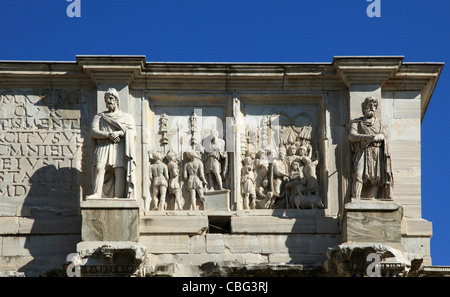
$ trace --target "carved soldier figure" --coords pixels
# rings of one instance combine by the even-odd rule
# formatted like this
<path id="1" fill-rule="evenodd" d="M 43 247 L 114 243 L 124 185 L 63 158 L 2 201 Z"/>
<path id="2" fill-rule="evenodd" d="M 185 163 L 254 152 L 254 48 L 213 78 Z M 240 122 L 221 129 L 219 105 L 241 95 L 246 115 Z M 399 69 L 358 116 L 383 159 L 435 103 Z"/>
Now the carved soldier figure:
<path id="1" fill-rule="evenodd" d="M 307 154 L 308 150 L 308 148 L 304 145 L 303 144 L 299 146 L 298 150 L 298 154 L 300 158 L 304 156 L 308 156 L 310 157 L 312 156 Z"/>
<path id="2" fill-rule="evenodd" d="M 167 159 L 169 160 L 168 166 L 169 174 L 170 181 L 169 179 L 169 194 L 173 194 L 175 198 L 175 210 L 182 210 L 182 204 L 181 187 L 179 179 L 179 169 L 178 164 L 179 162 L 177 154 L 173 152 L 169 152 L 167 155 Z"/>
<path id="3" fill-rule="evenodd" d="M 279 197 L 282 193 L 282 184 L 289 179 L 289 169 L 285 161 L 286 151 L 284 147 L 281 147 L 279 151 L 279 159 L 274 161 L 272 165 L 272 171 L 271 175 L 272 183 L 272 187 L 273 193 L 275 197 Z"/>
<path id="4" fill-rule="evenodd" d="M 203 188 L 203 184 L 208 185 L 204 175 L 204 167 L 202 162 L 197 155 L 196 151 L 187 151 L 186 155 L 189 161 L 185 164 L 183 174 L 184 179 L 187 180 L 187 185 L 190 196 L 191 201 L 191 205 L 195 211 L 197 210 L 196 197 L 196 193 L 202 202 L 204 202 Z"/>
<path id="5" fill-rule="evenodd" d="M 312 161 L 309 156 L 303 156 L 301 159 L 304 165 L 303 170 L 304 175 L 306 179 L 306 194 L 309 195 L 319 195 L 319 186 L 317 178 L 316 168 L 318 164 L 318 160 L 316 160 Z"/>
<path id="6" fill-rule="evenodd" d="M 285 158 L 285 160 L 287 164 L 288 168 L 291 168 L 291 164 L 295 161 L 300 161 L 300 157 L 301 156 L 297 155 L 297 147 L 294 145 L 289 145 L 287 149 L 287 155 Z"/>
<path id="7" fill-rule="evenodd" d="M 305 188 L 304 186 L 305 182 L 305 178 L 302 169 L 298 161 L 293 161 L 291 165 L 291 170 L 290 179 L 286 187 L 289 191 L 289 199 L 290 204 L 294 204 L 295 208 L 300 208 L 300 201 L 302 197 L 305 193 Z"/>
<path id="8" fill-rule="evenodd" d="M 272 207 L 273 193 L 270 186 L 269 180 L 270 176 L 269 163 L 266 152 L 265 151 L 261 151 L 257 153 L 256 166 L 256 178 L 255 183 L 257 199 L 258 199 L 257 206 L 260 208 L 268 208 Z"/>
<path id="9" fill-rule="evenodd" d="M 205 148 L 205 154 L 206 158 L 205 167 L 205 172 L 209 179 L 209 184 L 210 190 L 213 190 L 214 181 L 217 185 L 219 190 L 223 190 L 222 180 L 225 176 L 227 171 L 227 153 L 225 150 L 225 141 L 219 137 L 218 131 L 214 129 L 211 132 L 211 137 L 210 142 Z M 223 164 L 223 169 L 222 166 L 222 162 Z"/>
<path id="10" fill-rule="evenodd" d="M 291 172 L 289 176 L 289 180 L 286 185 L 287 194 L 288 200 L 287 202 L 288 206 L 297 206 L 297 202 L 303 194 L 303 190 L 304 186 L 303 187 L 302 181 L 304 181 L 303 173 L 301 170 L 300 164 L 296 161 L 293 161 L 291 165 Z"/>
<path id="11" fill-rule="evenodd" d="M 381 123 L 376 117 L 376 113 L 379 103 L 377 98 L 371 97 L 367 97 L 362 104 L 363 117 L 352 120 L 350 125 L 349 138 L 353 154 L 352 159 L 353 170 L 352 177 L 352 198 L 361 198 L 362 193 L 366 193 L 367 198 L 382 198 L 391 199 L 391 189 L 393 185 L 393 177 L 391 159 L 388 146 L 386 126 Z"/>
<path id="12" fill-rule="evenodd" d="M 166 164 L 162 162 L 163 157 L 162 157 L 161 153 L 154 153 L 153 156 L 154 163 L 150 166 L 149 177 L 151 181 L 152 193 L 153 201 L 157 202 L 159 197 L 159 210 L 165 210 L 165 204 L 168 185 L 168 180 L 169 178 L 168 173 L 168 169 Z"/>
<path id="13" fill-rule="evenodd" d="M 254 169 L 253 171 L 252 161 L 253 161 L 251 157 L 245 157 L 243 161 L 244 165 L 241 170 L 242 171 L 241 176 L 241 192 L 243 196 L 243 209 L 254 209 L 256 204 L 255 178 Z"/>
<path id="14" fill-rule="evenodd" d="M 117 90 L 111 88 L 105 94 L 104 98 L 108 111 L 99 113 L 94 117 L 91 128 L 91 135 L 94 148 L 95 148 L 93 162 L 94 166 L 93 185 L 93 194 L 86 197 L 88 199 L 95 199 L 103 197 L 113 198 L 111 197 L 129 198 L 133 198 L 135 161 L 135 126 L 133 116 L 119 110 L 119 96 Z"/>

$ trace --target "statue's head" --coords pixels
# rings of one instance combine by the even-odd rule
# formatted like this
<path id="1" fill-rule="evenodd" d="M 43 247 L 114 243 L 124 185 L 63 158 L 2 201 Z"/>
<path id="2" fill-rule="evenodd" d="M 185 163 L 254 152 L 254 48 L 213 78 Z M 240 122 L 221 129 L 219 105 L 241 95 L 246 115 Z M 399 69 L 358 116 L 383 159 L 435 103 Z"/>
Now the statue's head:
<path id="1" fill-rule="evenodd" d="M 264 160 L 262 159 L 266 160 L 268 159 L 267 156 L 268 158 L 267 152 L 263 150 L 259 150 L 256 154 L 256 158 L 259 159 Z"/>
<path id="2" fill-rule="evenodd" d="M 262 183 L 262 186 L 265 188 L 269 186 L 269 181 L 266 179 L 264 179 Z"/>
<path id="3" fill-rule="evenodd" d="M 297 147 L 294 145 L 290 145 L 288 148 L 287 152 L 289 156 L 291 156 L 295 155 L 295 154 L 297 151 Z"/>
<path id="4" fill-rule="evenodd" d="M 217 142 L 215 141 L 219 138 L 219 134 L 218 132 L 215 128 L 211 130 L 210 135 L 210 140 L 212 144 L 213 142 L 213 144 Z"/>
<path id="5" fill-rule="evenodd" d="M 378 106 L 378 99 L 374 97 L 367 97 L 361 105 L 363 114 L 365 117 L 370 118 L 376 117 L 376 113 Z"/>
<path id="6" fill-rule="evenodd" d="M 179 162 L 179 159 L 178 154 L 172 151 L 169 151 L 167 154 L 167 159 L 170 161 Z"/>
<path id="7" fill-rule="evenodd" d="M 163 157 L 161 153 L 157 152 L 153 153 L 153 158 L 155 161 L 159 161 L 158 162 L 163 160 Z"/>
<path id="8" fill-rule="evenodd" d="M 193 159 L 197 158 L 197 154 L 194 150 L 190 150 L 186 152 L 186 155 L 189 160 L 195 160 Z"/>
<path id="9" fill-rule="evenodd" d="M 243 159 L 243 163 L 246 165 L 251 165 L 252 163 L 252 158 L 250 157 L 246 157 Z"/>
<path id="10" fill-rule="evenodd" d="M 119 95 L 116 89 L 112 88 L 109 88 L 106 92 L 104 98 L 106 106 L 109 111 L 113 111 L 117 109 L 118 110 L 120 98 L 119 100 Z"/>
<path id="11" fill-rule="evenodd" d="M 258 168 L 265 172 L 268 171 L 269 165 L 269 161 L 267 156 L 267 152 L 260 150 L 256 155 L 256 164 Z"/>
<path id="12" fill-rule="evenodd" d="M 303 156 L 302 155 L 301 160 L 304 164 L 307 164 L 311 162 L 311 159 L 307 156 Z"/>
<path id="13" fill-rule="evenodd" d="M 217 129 L 215 129 L 215 128 L 211 130 L 211 135 L 213 139 L 217 138 L 219 137 L 219 133 Z"/>
<path id="14" fill-rule="evenodd" d="M 303 156 L 306 155 L 307 150 L 306 146 L 302 145 L 301 145 L 298 150 L 298 152 L 299 156 Z"/>

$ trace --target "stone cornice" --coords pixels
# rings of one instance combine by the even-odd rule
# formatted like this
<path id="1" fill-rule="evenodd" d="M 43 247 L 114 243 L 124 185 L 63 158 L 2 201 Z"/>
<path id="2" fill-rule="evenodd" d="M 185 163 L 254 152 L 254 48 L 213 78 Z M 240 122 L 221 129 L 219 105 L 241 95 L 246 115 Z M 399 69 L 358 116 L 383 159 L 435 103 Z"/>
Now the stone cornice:
<path id="1" fill-rule="evenodd" d="M 403 63 L 396 75 L 384 83 L 383 90 L 387 91 L 392 90 L 419 90 L 422 92 L 421 97 L 421 119 L 423 120 L 434 90 L 444 66 L 444 63 Z"/>
<path id="2" fill-rule="evenodd" d="M 332 63 L 195 63 L 169 62 L 147 62 L 145 56 L 76 56 L 76 62 L 0 61 L 0 87 L 5 88 L 90 88 L 102 83 L 113 83 L 128 84 L 132 89 L 163 90 L 213 90 L 223 92 L 232 92 L 237 90 L 248 91 L 300 92 L 308 91 L 319 92 L 331 90 L 344 90 L 351 85 L 366 84 L 379 84 L 383 91 L 406 90 L 418 90 L 422 92 L 422 119 L 425 113 L 431 97 L 445 63 L 405 63 L 403 56 L 364 56 L 334 57 Z"/>
<path id="3" fill-rule="evenodd" d="M 80 68 L 78 64 L 71 62 L 57 62 L 13 61 L 0 61 L 0 87 L 5 88 L 48 88 L 52 89 L 57 88 L 83 88 L 92 85 L 92 79 L 85 73 Z"/>
<path id="4" fill-rule="evenodd" d="M 403 62 L 404 56 L 368 56 L 366 57 L 334 57 L 333 64 L 338 75 L 348 87 L 351 85 L 380 85 L 383 91 L 410 90 L 419 90 L 422 92 L 421 101 L 421 120 L 424 117 L 433 92 L 445 63 L 407 63 Z"/>
<path id="5" fill-rule="evenodd" d="M 348 87 L 351 85 L 383 85 L 388 79 L 396 74 L 400 68 L 404 58 L 401 56 L 379 56 L 381 57 L 373 56 L 361 57 L 334 57 L 332 64 L 335 66 L 337 73 Z"/>
<path id="6" fill-rule="evenodd" d="M 275 90 L 279 91 L 298 90 L 308 90 L 321 91 L 333 89 L 341 89 L 344 87 L 330 64 L 314 63 L 309 64 L 303 63 L 163 63 L 153 62 L 146 64 L 143 73 L 133 81 L 133 87 L 137 88 L 165 90 L 166 89 L 172 89 L 176 86 L 183 89 L 203 89 L 208 88 L 223 91 L 232 91 L 240 89 L 253 90 Z"/>
<path id="7" fill-rule="evenodd" d="M 141 74 L 143 67 L 146 62 L 145 56 L 77 56 L 77 63 L 82 67 L 83 71 L 90 75 L 97 84 L 105 82 L 110 83 L 125 83 L 130 84 L 135 77 Z"/>

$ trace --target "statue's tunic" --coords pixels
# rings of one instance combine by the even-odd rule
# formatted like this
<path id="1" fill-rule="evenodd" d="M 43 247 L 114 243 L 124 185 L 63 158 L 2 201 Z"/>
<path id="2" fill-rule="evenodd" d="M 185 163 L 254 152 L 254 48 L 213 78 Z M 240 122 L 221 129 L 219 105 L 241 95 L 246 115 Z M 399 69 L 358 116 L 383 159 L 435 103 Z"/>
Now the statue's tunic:
<path id="1" fill-rule="evenodd" d="M 392 186 L 393 182 L 391 159 L 387 139 L 386 127 L 380 121 L 376 120 L 372 123 L 369 121 L 365 121 L 362 117 L 352 121 L 350 126 L 349 137 L 353 154 L 352 160 L 354 172 L 354 176 L 359 182 L 363 183 L 370 182 L 374 185 L 386 188 Z M 364 135 L 376 135 L 379 134 L 384 134 L 384 140 L 380 142 L 375 142 L 364 139 Z"/>
<path id="2" fill-rule="evenodd" d="M 241 186 L 242 184 L 241 190 L 242 194 L 249 194 L 255 196 L 256 196 L 255 185 L 255 175 L 251 166 L 247 165 L 242 168 Z"/>
<path id="3" fill-rule="evenodd" d="M 282 194 L 281 188 L 282 182 L 283 184 L 284 177 L 288 176 L 288 169 L 287 165 L 284 160 L 275 160 L 272 165 L 271 176 L 271 178 L 272 190 L 275 196 L 278 197 Z"/>
<path id="4" fill-rule="evenodd" d="M 91 133 L 93 144 L 95 148 L 94 153 L 94 166 L 98 166 L 100 164 L 114 168 L 119 168 L 121 167 L 126 169 L 126 179 L 127 183 L 126 190 L 126 197 L 131 198 L 134 188 L 134 173 L 136 164 L 135 147 L 135 138 L 136 134 L 135 130 L 134 119 L 130 114 L 118 111 L 112 114 L 107 112 L 103 112 L 96 115 L 93 120 L 91 128 Z M 124 136 L 117 144 L 110 140 L 108 136 L 110 132 L 119 131 L 124 131 Z M 105 178 L 105 183 L 107 183 L 109 179 Z"/>
<path id="5" fill-rule="evenodd" d="M 225 151 L 225 142 L 220 139 L 216 139 L 217 143 L 213 144 L 210 145 L 210 149 L 209 153 L 207 150 L 207 158 L 204 167 L 205 173 L 207 174 L 216 172 L 221 173 L 222 170 L 221 165 L 221 160 L 226 158 L 228 156 L 227 155 Z M 224 171 L 226 170 L 226 160 L 225 162 L 225 166 Z"/>

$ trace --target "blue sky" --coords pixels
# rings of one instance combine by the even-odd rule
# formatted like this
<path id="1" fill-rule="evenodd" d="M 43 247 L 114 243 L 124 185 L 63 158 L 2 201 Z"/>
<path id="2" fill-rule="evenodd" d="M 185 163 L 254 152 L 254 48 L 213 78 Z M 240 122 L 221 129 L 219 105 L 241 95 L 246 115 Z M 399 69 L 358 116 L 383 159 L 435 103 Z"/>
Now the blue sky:
<path id="1" fill-rule="evenodd" d="M 66 8 L 71 3 L 64 0 L 0 0 L 0 60 L 37 60 L 74 61 L 76 55 L 146 55 L 147 61 L 220 62 L 332 62 L 333 56 L 346 55 L 405 55 L 405 62 L 447 62 L 450 58 L 450 0 L 381 0 L 381 18 L 368 18 L 366 8 L 370 3 L 365 0 L 160 0 L 81 0 L 81 18 L 68 18 Z M 450 256 L 448 252 L 450 236 L 450 173 L 450 122 L 448 118 L 450 83 L 447 64 L 441 76 L 422 124 L 422 216 L 433 223 L 433 235 L 431 246 L 433 265 L 450 265 Z"/>

